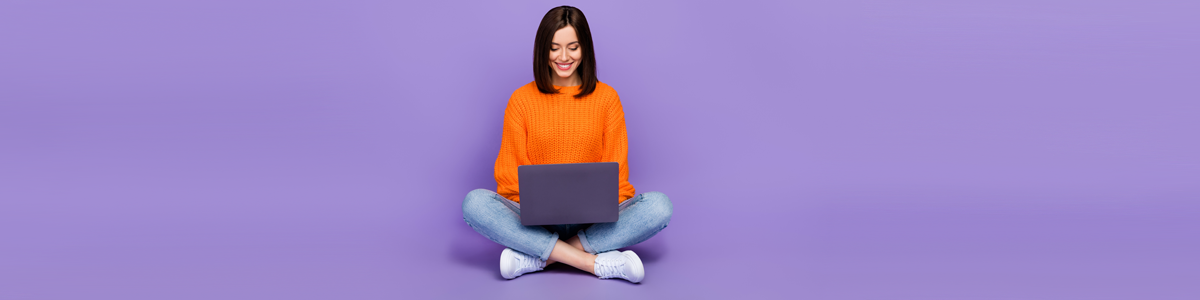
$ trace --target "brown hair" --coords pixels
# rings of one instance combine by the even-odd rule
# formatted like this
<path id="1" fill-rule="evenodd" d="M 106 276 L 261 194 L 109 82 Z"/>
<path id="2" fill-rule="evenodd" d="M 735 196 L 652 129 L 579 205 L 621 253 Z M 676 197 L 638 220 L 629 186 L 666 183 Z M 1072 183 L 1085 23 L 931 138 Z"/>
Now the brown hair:
<path id="1" fill-rule="evenodd" d="M 533 62 L 535 83 L 540 92 L 548 94 L 557 94 L 558 90 L 553 87 L 552 81 L 553 71 L 549 65 L 549 53 L 555 32 L 567 26 L 572 26 L 575 30 L 583 51 L 581 60 L 575 71 L 579 74 L 582 83 L 578 94 L 574 95 L 575 98 L 585 97 L 595 91 L 597 83 L 595 58 L 590 30 L 584 14 L 578 8 L 563 5 L 552 9 L 546 13 L 539 26 L 535 40 L 534 58 Z"/>

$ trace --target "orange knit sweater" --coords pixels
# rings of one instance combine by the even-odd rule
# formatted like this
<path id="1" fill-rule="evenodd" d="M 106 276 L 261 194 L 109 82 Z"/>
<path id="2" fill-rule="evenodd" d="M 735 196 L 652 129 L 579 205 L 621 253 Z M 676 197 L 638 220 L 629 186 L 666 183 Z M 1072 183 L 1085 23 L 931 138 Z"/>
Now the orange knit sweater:
<path id="1" fill-rule="evenodd" d="M 572 97 L 579 92 L 579 86 L 566 87 L 554 86 L 559 89 L 559 94 L 543 94 L 537 88 L 535 83 L 531 82 L 515 90 L 509 100 L 505 111 L 501 146 L 495 165 L 495 177 L 498 185 L 496 193 L 519 203 L 518 165 L 599 162 L 619 162 L 619 203 L 635 195 L 635 189 L 628 181 L 628 142 L 622 106 L 616 91 L 600 81 L 592 94 L 578 99 Z"/>

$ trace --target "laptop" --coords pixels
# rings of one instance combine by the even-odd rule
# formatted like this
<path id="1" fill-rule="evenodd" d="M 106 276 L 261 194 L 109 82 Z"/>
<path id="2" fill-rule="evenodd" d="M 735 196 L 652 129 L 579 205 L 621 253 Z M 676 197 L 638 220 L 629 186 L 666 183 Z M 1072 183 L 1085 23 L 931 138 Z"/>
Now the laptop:
<path id="1" fill-rule="evenodd" d="M 520 188 L 521 224 L 527 226 L 616 222 L 618 218 L 619 176 L 619 164 L 615 162 L 525 165 L 518 166 L 518 177 Z"/>

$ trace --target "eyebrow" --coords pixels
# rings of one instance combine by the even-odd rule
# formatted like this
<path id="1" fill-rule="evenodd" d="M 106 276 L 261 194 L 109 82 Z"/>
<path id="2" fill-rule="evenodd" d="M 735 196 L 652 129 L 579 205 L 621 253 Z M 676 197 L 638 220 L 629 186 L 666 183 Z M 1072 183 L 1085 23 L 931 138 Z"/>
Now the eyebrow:
<path id="1" fill-rule="evenodd" d="M 580 43 L 577 41 L 575 41 L 567 44 L 568 46 L 572 44 L 576 44 Z M 559 45 L 558 43 L 554 43 L 552 42 L 553 45 Z"/>

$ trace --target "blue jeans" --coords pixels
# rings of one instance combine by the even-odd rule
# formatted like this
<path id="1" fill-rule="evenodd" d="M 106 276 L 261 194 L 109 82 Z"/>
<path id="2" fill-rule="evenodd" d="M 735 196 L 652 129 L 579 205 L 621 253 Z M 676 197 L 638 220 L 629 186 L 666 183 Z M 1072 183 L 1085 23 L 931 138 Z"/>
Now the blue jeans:
<path id="1" fill-rule="evenodd" d="M 565 240 L 578 234 L 585 251 L 594 254 L 610 251 L 640 243 L 652 237 L 668 225 L 672 213 L 673 207 L 665 194 L 657 192 L 648 192 L 637 195 L 619 204 L 619 221 L 610 223 L 553 225 L 541 226 L 523 226 L 520 221 L 520 205 L 488 189 L 476 189 L 468 193 L 463 203 L 464 220 L 476 231 L 493 241 L 519 252 L 547 260 L 557 240 Z"/>

